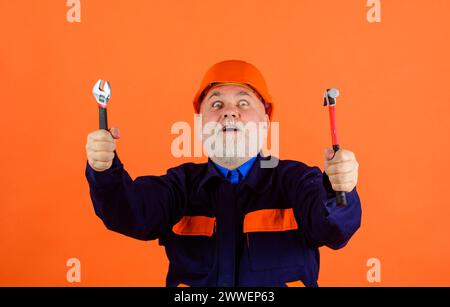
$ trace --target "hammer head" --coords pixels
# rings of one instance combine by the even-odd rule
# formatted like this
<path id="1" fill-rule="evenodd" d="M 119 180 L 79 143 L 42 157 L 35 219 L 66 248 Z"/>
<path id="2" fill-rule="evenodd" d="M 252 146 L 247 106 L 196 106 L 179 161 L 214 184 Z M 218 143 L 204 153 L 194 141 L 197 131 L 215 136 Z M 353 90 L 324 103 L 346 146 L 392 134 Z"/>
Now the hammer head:
<path id="1" fill-rule="evenodd" d="M 325 90 L 323 106 L 332 106 L 336 104 L 336 99 L 339 95 L 340 94 L 338 89 L 334 88 L 333 88 Z"/>

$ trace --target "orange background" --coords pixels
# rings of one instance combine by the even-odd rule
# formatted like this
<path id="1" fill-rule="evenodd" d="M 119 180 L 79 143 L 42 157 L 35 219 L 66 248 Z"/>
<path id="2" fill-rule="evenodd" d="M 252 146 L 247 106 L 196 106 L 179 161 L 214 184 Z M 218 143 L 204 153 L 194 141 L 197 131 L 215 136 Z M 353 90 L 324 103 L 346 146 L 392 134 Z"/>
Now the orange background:
<path id="1" fill-rule="evenodd" d="M 280 121 L 281 158 L 298 160 L 323 168 L 323 149 L 330 145 L 328 114 L 322 103 L 323 89 L 332 86 L 341 88 L 337 117 L 342 147 L 354 151 L 360 164 L 358 188 L 363 207 L 362 227 L 346 248 L 336 252 L 323 247 L 319 284 L 323 286 L 338 285 L 384 286 L 405 285 L 450 285 L 449 158 L 449 77 L 450 0 L 382 0 L 382 23 L 368 23 L 366 0 L 237 1 L 183 0 L 134 1 L 81 0 L 81 24 L 66 21 L 66 0 L 0 0 L 0 44 L 1 162 L 0 223 L 0 285 L 164 286 L 168 262 L 163 249 L 156 241 L 142 242 L 108 231 L 94 213 L 84 175 L 86 135 L 98 127 L 98 110 L 90 89 L 98 78 L 109 79 L 113 90 L 109 108 L 109 125 L 121 127 L 122 137 L 118 143 L 118 152 L 131 176 L 165 173 L 167 168 L 192 160 L 199 162 L 206 159 L 176 159 L 170 153 L 172 123 L 179 121 L 193 122 L 192 98 L 205 71 L 217 61 L 234 58 L 246 60 L 256 65 L 264 74 L 275 102 L 274 121 Z M 81 260 L 81 284 L 69 284 L 66 279 L 66 260 L 73 257 Z M 367 260 L 373 257 L 381 260 L 381 284 L 371 284 L 366 280 Z"/>

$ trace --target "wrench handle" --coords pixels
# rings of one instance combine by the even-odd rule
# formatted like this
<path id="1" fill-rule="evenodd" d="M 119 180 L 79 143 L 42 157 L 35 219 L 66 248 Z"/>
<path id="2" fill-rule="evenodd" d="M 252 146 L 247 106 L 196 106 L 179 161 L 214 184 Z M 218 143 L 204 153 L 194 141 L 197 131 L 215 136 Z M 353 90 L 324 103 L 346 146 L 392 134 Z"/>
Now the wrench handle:
<path id="1" fill-rule="evenodd" d="M 99 128 L 102 129 L 108 130 L 107 117 L 107 109 L 99 106 Z"/>
<path id="2" fill-rule="evenodd" d="M 342 191 L 336 191 L 336 198 L 337 206 L 339 207 L 343 207 L 347 206 L 347 204 L 346 193 Z M 333 144 L 333 149 L 335 153 L 340 149 L 340 148 L 339 144 Z M 333 157 L 334 159 L 334 154 Z"/>

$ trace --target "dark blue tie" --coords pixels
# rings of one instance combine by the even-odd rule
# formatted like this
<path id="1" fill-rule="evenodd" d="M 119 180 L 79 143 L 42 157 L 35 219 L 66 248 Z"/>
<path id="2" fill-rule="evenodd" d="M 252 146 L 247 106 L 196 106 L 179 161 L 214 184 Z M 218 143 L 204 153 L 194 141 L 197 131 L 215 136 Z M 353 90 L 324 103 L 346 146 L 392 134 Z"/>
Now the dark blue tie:
<path id="1" fill-rule="evenodd" d="M 240 179 L 240 175 L 241 175 L 238 169 L 236 169 L 228 171 L 227 176 L 227 177 L 231 182 L 233 184 L 238 184 Z"/>

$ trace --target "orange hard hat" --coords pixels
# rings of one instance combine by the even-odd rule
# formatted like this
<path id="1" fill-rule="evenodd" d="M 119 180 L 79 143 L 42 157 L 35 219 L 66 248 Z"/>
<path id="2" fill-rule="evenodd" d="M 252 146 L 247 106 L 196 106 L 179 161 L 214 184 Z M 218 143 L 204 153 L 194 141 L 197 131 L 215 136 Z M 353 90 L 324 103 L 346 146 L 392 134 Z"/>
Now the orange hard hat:
<path id="1" fill-rule="evenodd" d="M 243 86 L 253 91 L 260 99 L 264 105 L 266 112 L 270 118 L 273 110 L 272 101 L 265 81 L 260 71 L 253 65 L 244 61 L 238 60 L 226 60 L 213 65 L 206 73 L 202 81 L 199 89 L 194 99 L 194 108 L 197 113 L 199 113 L 201 103 L 205 95 L 211 88 L 222 85 L 227 85 L 231 84 Z"/>

